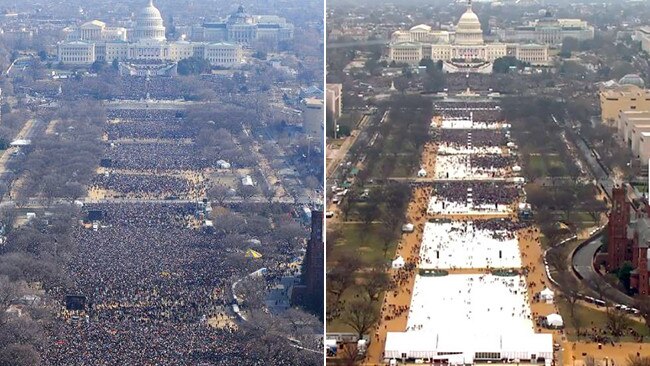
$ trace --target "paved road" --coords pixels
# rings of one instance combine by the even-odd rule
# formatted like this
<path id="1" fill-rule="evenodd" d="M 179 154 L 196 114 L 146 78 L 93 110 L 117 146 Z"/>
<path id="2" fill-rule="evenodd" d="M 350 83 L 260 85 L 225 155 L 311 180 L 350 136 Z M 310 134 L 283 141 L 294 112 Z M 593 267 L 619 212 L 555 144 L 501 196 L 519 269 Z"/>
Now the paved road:
<path id="1" fill-rule="evenodd" d="M 633 299 L 615 288 L 605 281 L 602 276 L 597 273 L 593 265 L 593 259 L 600 247 L 604 245 L 603 238 L 603 233 L 585 245 L 576 250 L 572 259 L 572 265 L 574 269 L 584 280 L 585 285 L 595 291 L 600 287 L 604 289 L 604 295 L 611 300 L 617 303 L 629 306 L 633 306 Z M 605 189 L 608 197 L 611 197 L 612 190 L 615 185 L 614 181 L 598 162 L 593 154 L 582 138 L 578 135 L 576 142 L 577 147 L 589 166 L 595 177 L 598 184 Z"/>
<path id="2" fill-rule="evenodd" d="M 599 249 L 603 244 L 603 235 L 600 235 L 576 252 L 572 260 L 572 264 L 577 273 L 584 279 L 584 283 L 593 290 L 596 290 L 597 286 L 595 283 L 599 283 L 602 288 L 606 290 L 603 291 L 606 297 L 619 304 L 624 304 L 628 306 L 634 306 L 634 300 L 620 291 L 616 289 L 606 282 L 595 270 L 593 266 L 593 259 Z"/>

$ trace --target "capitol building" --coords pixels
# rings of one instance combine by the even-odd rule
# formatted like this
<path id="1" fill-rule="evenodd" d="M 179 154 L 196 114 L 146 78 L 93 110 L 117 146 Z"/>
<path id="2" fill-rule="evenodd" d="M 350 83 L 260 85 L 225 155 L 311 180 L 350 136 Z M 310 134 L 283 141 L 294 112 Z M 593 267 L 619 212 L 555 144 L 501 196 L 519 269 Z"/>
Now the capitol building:
<path id="1" fill-rule="evenodd" d="M 508 56 L 512 56 L 521 61 L 538 66 L 545 66 L 549 64 L 549 45 L 530 43 L 526 44 L 510 43 L 486 43 L 483 38 L 483 34 L 479 18 L 472 10 L 471 0 L 469 0 L 467 9 L 458 22 L 454 31 L 434 30 L 428 25 L 418 25 L 406 31 L 397 31 L 392 34 L 389 50 L 389 61 L 392 62 L 418 65 L 422 59 L 440 60 L 444 62 L 443 69 L 447 72 L 467 72 L 488 73 L 492 72 L 492 64 L 496 59 Z"/>
<path id="2" fill-rule="evenodd" d="M 65 41 L 59 43 L 57 47 L 59 63 L 70 65 L 88 65 L 98 61 L 104 61 L 111 64 L 114 60 L 121 61 L 160 61 L 175 62 L 192 57 L 199 57 L 209 61 L 211 65 L 223 67 L 236 67 L 244 62 L 242 45 L 236 42 L 204 42 L 166 41 L 166 31 L 160 11 L 153 5 L 153 0 L 149 0 L 147 6 L 143 8 L 137 13 L 133 30 L 117 27 L 107 27 L 105 23 L 96 20 L 85 23 L 77 28 L 71 29 Z"/>

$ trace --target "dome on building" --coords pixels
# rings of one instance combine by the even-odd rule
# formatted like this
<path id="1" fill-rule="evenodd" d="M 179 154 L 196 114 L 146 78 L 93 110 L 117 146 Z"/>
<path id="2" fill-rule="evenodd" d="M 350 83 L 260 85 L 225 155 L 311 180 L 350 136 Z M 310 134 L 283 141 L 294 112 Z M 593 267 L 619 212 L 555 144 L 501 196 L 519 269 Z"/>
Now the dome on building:
<path id="1" fill-rule="evenodd" d="M 158 19 L 162 20 L 162 17 L 160 11 L 154 6 L 153 1 L 154 0 L 149 0 L 148 5 L 144 8 L 142 8 L 138 14 L 137 18 L 138 20 L 145 19 L 151 19 L 153 20 Z"/>
<path id="2" fill-rule="evenodd" d="M 473 11 L 470 7 L 461 17 L 457 25 L 457 28 L 462 30 L 465 29 L 480 29 L 481 25 L 478 17 Z"/>
<path id="3" fill-rule="evenodd" d="M 619 84 L 622 85 L 635 85 L 641 88 L 645 88 L 645 83 L 644 81 L 639 75 L 635 74 L 628 74 L 619 80 Z"/>
<path id="4" fill-rule="evenodd" d="M 252 23 L 253 18 L 247 13 L 246 13 L 244 8 L 241 4 L 238 8 L 237 12 L 236 12 L 229 16 L 228 21 L 228 23 L 233 24 L 248 24 Z"/>
<path id="5" fill-rule="evenodd" d="M 456 28 L 456 35 L 455 44 L 482 44 L 483 42 L 482 30 L 480 21 L 477 15 L 473 12 L 471 0 L 468 0 L 468 7 L 465 13 L 461 17 Z"/>
<path id="6" fill-rule="evenodd" d="M 410 31 L 420 31 L 431 32 L 432 28 L 430 26 L 423 24 L 419 24 L 421 25 L 417 25 L 411 28 L 410 27 Z"/>
<path id="7" fill-rule="evenodd" d="M 146 40 L 165 41 L 165 29 L 160 11 L 153 5 L 153 0 L 149 0 L 148 5 L 139 11 L 137 15 L 134 30 L 134 40 Z"/>

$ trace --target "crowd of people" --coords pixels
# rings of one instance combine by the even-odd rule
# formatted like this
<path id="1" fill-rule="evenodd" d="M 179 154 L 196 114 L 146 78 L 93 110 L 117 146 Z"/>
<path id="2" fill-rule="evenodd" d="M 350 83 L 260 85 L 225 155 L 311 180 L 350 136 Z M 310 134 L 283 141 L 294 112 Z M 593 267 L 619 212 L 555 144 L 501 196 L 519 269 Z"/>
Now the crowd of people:
<path id="1" fill-rule="evenodd" d="M 92 180 L 89 189 L 110 191 L 114 198 L 130 198 L 134 201 L 112 200 L 106 195 L 107 202 L 85 204 L 82 209 L 86 221 L 73 229 L 72 240 L 76 250 L 64 267 L 71 276 L 71 283 L 52 291 L 52 297 L 62 299 L 69 294 L 85 296 L 84 310 L 71 310 L 61 306 L 57 320 L 47 328 L 48 346 L 42 351 L 43 365 L 245 365 L 287 364 L 290 352 L 262 354 L 251 347 L 255 339 L 246 340 L 239 327 L 244 323 L 233 310 L 233 283 L 262 268 L 263 289 L 259 289 L 256 302 L 262 308 L 268 288 L 289 273 L 288 265 L 301 255 L 300 250 L 285 244 L 266 228 L 276 217 L 285 219 L 286 207 L 248 207 L 243 204 L 229 206 L 223 217 L 238 216 L 241 220 L 232 219 L 233 228 L 223 221 L 208 225 L 209 212 L 203 203 L 163 202 L 157 199 L 203 197 L 210 180 L 204 177 L 205 170 L 221 167 L 223 157 L 206 147 L 206 139 L 200 141 L 198 126 L 191 124 L 183 111 L 156 108 L 124 109 L 108 109 L 104 133 L 105 143 L 101 166 L 105 169 Z M 173 100 L 175 95 L 166 95 L 174 86 L 171 79 L 155 78 L 145 82 L 137 78 L 125 78 L 121 83 L 133 87 L 123 97 L 141 99 L 144 93 L 157 89 L 155 96 Z M 225 153 L 236 150 L 235 141 L 222 139 Z M 262 258 L 248 258 L 246 252 L 250 247 L 262 254 Z M 265 215 L 260 224 L 254 225 L 263 210 Z M 248 304 L 244 302 L 239 304 L 246 313 Z M 298 242 L 301 235 L 291 238 Z"/>
<path id="2" fill-rule="evenodd" d="M 105 149 L 104 159 L 110 159 L 112 167 L 118 169 L 124 169 L 144 171 L 165 170 L 201 170 L 218 166 L 218 162 L 222 158 L 214 155 L 204 155 L 200 153 L 194 143 L 183 143 L 171 142 L 167 143 L 157 142 L 152 143 L 115 143 Z"/>
<path id="3" fill-rule="evenodd" d="M 508 141 L 504 130 L 482 130 L 442 129 L 440 136 L 441 140 L 448 144 L 465 146 L 470 144 L 475 147 L 498 147 L 505 146 Z"/>
<path id="4" fill-rule="evenodd" d="M 470 163 L 472 167 L 488 169 L 505 169 L 512 168 L 516 163 L 516 158 L 512 156 L 508 156 L 491 154 L 484 155 L 472 155 L 470 159 L 471 161 Z"/>
<path id="5" fill-rule="evenodd" d="M 181 112 L 175 110 L 159 109 L 115 109 L 108 112 L 108 118 L 114 122 L 107 125 L 106 130 L 108 140 L 127 139 L 178 139 L 191 138 L 195 136 L 197 131 L 184 122 Z"/>
<path id="6" fill-rule="evenodd" d="M 443 115 L 447 118 L 472 118 L 473 120 L 488 123 L 495 123 L 502 120 L 502 111 L 496 102 L 456 102 L 440 101 L 434 103 L 434 108 L 438 113 Z"/>
<path id="7" fill-rule="evenodd" d="M 161 198 L 173 196 L 178 197 L 186 197 L 192 190 L 198 188 L 188 180 L 174 176 L 155 174 L 130 174 L 108 173 L 96 176 L 91 183 L 91 188 L 95 188 L 109 190 L 123 194 L 133 198 L 156 197 Z"/>
<path id="8" fill-rule="evenodd" d="M 71 318 L 72 312 L 62 310 L 56 331 L 50 333 L 52 344 L 44 355 L 49 365 L 85 364 L 104 365 L 127 364 L 150 365 L 197 365 L 202 358 L 212 353 L 218 353 L 221 358 L 216 365 L 237 364 L 241 357 L 253 357 L 237 347 L 237 342 L 230 328 L 215 329 L 207 325 L 208 319 L 225 316 L 225 309 L 233 302 L 229 287 L 233 280 L 244 277 L 265 264 L 269 269 L 264 276 L 275 277 L 280 275 L 278 267 L 259 259 L 254 261 L 246 258 L 236 249 L 221 245 L 219 236 L 194 226 L 200 209 L 197 204 L 183 203 L 104 203 L 85 205 L 84 211 L 101 212 L 101 225 L 97 231 L 80 225 L 74 232 L 74 240 L 79 250 L 67 267 L 74 274 L 73 283 L 69 288 L 61 289 L 58 295 L 79 294 L 87 297 L 86 310 Z"/>
<path id="9" fill-rule="evenodd" d="M 439 182 L 434 184 L 434 194 L 443 198 L 448 201 L 457 202 L 466 202 L 468 198 L 468 193 L 471 194 L 472 201 L 476 204 L 480 205 L 487 204 L 512 204 L 519 196 L 519 190 L 515 185 L 502 182 L 459 181 L 457 182 Z"/>

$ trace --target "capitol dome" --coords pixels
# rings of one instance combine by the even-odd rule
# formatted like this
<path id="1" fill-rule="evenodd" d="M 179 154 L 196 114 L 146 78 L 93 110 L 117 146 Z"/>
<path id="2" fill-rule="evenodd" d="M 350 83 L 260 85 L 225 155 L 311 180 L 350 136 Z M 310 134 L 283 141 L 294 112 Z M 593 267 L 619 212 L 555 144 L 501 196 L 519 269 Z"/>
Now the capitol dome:
<path id="1" fill-rule="evenodd" d="M 149 0 L 148 5 L 139 11 L 136 17 L 133 39 L 136 40 L 142 40 L 165 41 L 165 29 L 160 11 L 153 5 L 153 0 Z"/>
<path id="2" fill-rule="evenodd" d="M 150 19 L 154 20 L 157 19 L 161 19 L 162 21 L 162 17 L 160 11 L 153 5 L 153 1 L 151 0 L 145 8 L 141 9 L 141 10 L 138 14 L 138 19 Z"/>
<path id="3" fill-rule="evenodd" d="M 635 74 L 628 74 L 621 78 L 618 83 L 621 85 L 635 85 L 642 89 L 645 88 L 645 83 L 644 81 L 639 75 Z"/>
<path id="4" fill-rule="evenodd" d="M 460 17 L 458 24 L 457 22 L 455 43 L 458 44 L 470 45 L 479 44 L 483 44 L 483 38 L 480 20 L 477 15 L 473 12 L 472 7 L 471 0 L 468 3 L 468 7 L 465 13 Z"/>

